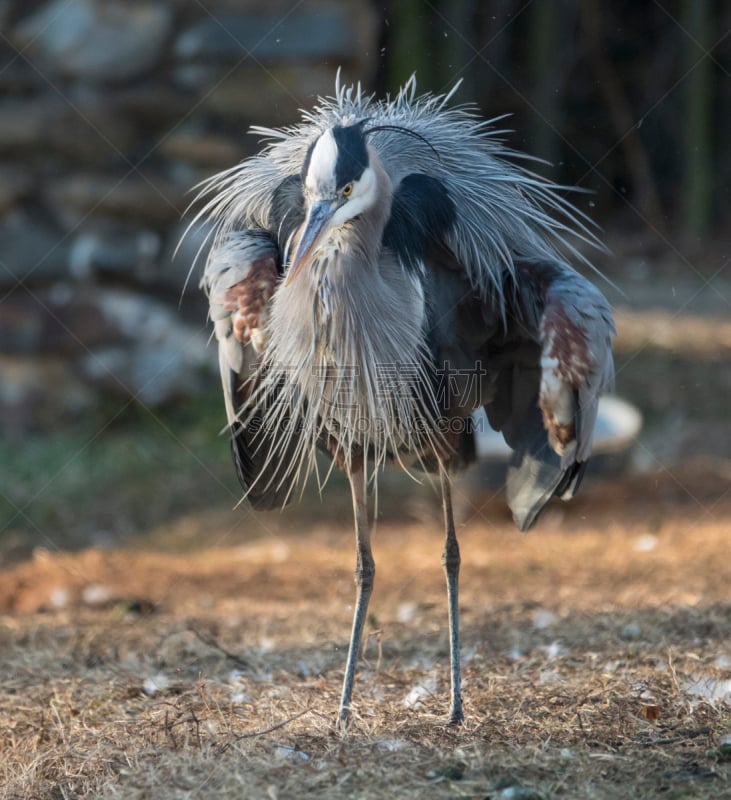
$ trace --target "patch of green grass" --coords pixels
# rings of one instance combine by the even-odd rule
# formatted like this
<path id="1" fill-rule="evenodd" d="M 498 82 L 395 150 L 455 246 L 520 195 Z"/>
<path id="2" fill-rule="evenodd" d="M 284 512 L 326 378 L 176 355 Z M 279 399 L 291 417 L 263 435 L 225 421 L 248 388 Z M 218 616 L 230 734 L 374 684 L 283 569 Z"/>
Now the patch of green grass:
<path id="1" fill-rule="evenodd" d="M 221 503 L 234 504 L 240 495 L 231 464 L 228 443 L 220 433 L 225 421 L 222 403 L 217 390 L 202 398 L 184 400 L 168 408 L 152 410 L 137 404 L 100 411 L 84 422 L 56 433 L 36 433 L 20 441 L 0 441 L 0 549 L 39 545 L 65 549 L 93 543 L 113 542 L 137 533 L 158 522 L 184 512 Z"/>

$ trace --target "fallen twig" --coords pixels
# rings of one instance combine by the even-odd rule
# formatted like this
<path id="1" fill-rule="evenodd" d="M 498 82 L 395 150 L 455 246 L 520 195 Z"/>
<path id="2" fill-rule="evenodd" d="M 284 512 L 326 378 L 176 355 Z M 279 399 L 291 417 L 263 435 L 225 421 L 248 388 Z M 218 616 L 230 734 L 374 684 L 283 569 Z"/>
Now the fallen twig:
<path id="1" fill-rule="evenodd" d="M 238 655 L 228 650 L 218 643 L 213 637 L 203 633 L 194 626 L 189 626 L 188 630 L 194 634 L 199 640 L 207 646 L 216 650 L 240 666 L 249 669 L 253 668 L 250 662 Z"/>
<path id="2" fill-rule="evenodd" d="M 264 735 L 282 728 L 305 715 L 305 714 L 310 713 L 310 709 L 308 708 L 281 722 L 262 730 L 241 734 L 235 737 L 235 741 L 239 741 L 245 739 Z"/>

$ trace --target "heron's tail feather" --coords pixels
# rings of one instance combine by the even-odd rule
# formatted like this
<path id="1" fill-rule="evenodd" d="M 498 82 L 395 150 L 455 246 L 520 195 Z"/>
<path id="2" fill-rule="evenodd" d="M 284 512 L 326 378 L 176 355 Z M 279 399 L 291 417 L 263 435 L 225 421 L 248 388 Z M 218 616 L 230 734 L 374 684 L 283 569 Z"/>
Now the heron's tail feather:
<path id="1" fill-rule="evenodd" d="M 569 500 L 577 489 L 586 466 L 586 462 L 572 462 L 566 467 L 561 467 L 561 459 L 547 443 L 545 431 L 541 429 L 540 435 L 514 451 L 508 467 L 506 482 L 506 497 L 517 527 L 524 532 L 531 528 L 553 495 Z"/>
<path id="2" fill-rule="evenodd" d="M 558 454 L 551 446 L 537 403 L 537 391 L 526 383 L 524 387 L 525 391 L 514 396 L 509 418 L 498 426 L 502 431 L 506 441 L 513 451 L 508 467 L 506 479 L 506 498 L 516 524 L 521 531 L 527 531 L 537 520 L 541 512 L 553 496 L 566 500 L 571 498 L 577 489 L 585 469 L 586 462 L 577 460 L 577 440 L 568 443 L 562 454 Z M 576 418 L 577 428 L 581 423 L 581 411 L 577 410 Z M 527 377 L 529 372 L 522 375 L 523 381 L 536 382 Z M 488 415 L 493 410 L 487 407 Z"/>

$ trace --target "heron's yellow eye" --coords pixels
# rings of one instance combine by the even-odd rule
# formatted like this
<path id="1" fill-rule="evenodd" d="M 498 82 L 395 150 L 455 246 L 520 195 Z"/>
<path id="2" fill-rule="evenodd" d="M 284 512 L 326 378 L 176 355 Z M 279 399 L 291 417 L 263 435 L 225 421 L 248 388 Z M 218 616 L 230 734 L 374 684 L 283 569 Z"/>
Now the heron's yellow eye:
<path id="1" fill-rule="evenodd" d="M 348 197 L 352 194 L 353 190 L 353 183 L 349 183 L 345 185 L 341 191 L 342 196 L 347 198 Z"/>

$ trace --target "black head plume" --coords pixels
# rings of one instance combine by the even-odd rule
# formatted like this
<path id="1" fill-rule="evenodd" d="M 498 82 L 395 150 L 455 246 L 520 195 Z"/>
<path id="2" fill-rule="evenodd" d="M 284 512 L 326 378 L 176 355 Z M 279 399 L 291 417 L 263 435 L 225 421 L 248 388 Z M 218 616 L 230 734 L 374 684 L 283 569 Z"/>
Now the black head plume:
<path id="1" fill-rule="evenodd" d="M 318 142 L 324 136 L 331 135 L 336 147 L 336 161 L 334 166 L 336 186 L 341 187 L 348 183 L 359 179 L 369 163 L 363 127 L 366 120 L 361 120 L 353 124 L 344 126 L 338 125 L 322 132 L 311 142 L 306 154 L 301 173 L 301 181 L 304 182 L 310 167 L 313 152 Z"/>
<path id="2" fill-rule="evenodd" d="M 348 126 L 337 126 L 332 129 L 332 134 L 336 144 L 338 152 L 335 173 L 336 186 L 342 186 L 351 181 L 358 180 L 369 163 L 363 127 L 364 120 Z"/>
<path id="3" fill-rule="evenodd" d="M 380 131 L 391 131 L 410 136 L 419 140 L 427 146 L 433 153 L 440 162 L 441 160 L 439 153 L 427 138 L 417 132 L 405 127 L 394 125 L 383 124 L 368 128 L 364 131 L 365 135 Z M 368 121 L 368 117 L 359 123 L 361 125 Z"/>

